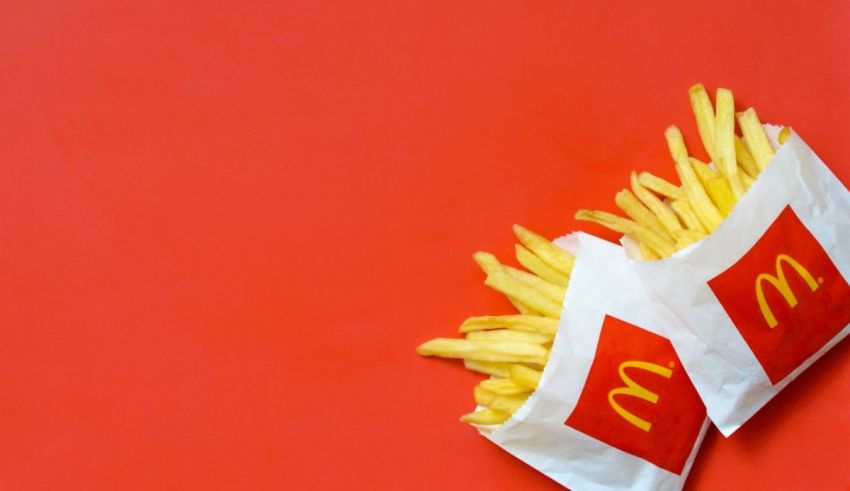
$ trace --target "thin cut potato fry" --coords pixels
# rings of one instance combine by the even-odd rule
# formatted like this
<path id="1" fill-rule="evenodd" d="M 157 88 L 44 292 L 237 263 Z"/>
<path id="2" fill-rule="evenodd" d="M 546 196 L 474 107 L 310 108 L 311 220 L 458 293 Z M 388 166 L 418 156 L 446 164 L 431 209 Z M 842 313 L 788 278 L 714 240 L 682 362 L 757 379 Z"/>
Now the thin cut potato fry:
<path id="1" fill-rule="evenodd" d="M 538 344 L 552 343 L 553 336 L 545 334 L 522 331 L 505 329 L 499 329 L 497 330 L 490 330 L 474 331 L 467 334 L 466 339 L 473 340 L 515 341 L 521 341 Z"/>
<path id="2" fill-rule="evenodd" d="M 698 231 L 690 230 L 682 230 L 677 234 L 676 241 L 677 247 L 680 249 L 697 242 L 706 236 L 704 234 Z"/>
<path id="3" fill-rule="evenodd" d="M 502 316 L 484 316 L 470 317 L 463 322 L 459 329 L 460 334 L 480 330 L 499 328 L 506 328 L 530 332 L 536 332 L 553 335 L 557 332 L 559 320 L 540 316 L 518 315 L 504 315 Z"/>
<path id="4" fill-rule="evenodd" d="M 687 196 L 684 190 L 664 179 L 656 176 L 648 172 L 641 172 L 638 177 L 640 183 L 649 189 L 661 195 L 671 199 L 687 200 Z"/>
<path id="5" fill-rule="evenodd" d="M 755 181 L 754 179 L 744 172 L 740 172 L 739 176 L 745 188 L 748 189 Z"/>
<path id="6" fill-rule="evenodd" d="M 518 300 L 544 315 L 550 317 L 559 318 L 561 309 L 560 303 L 557 303 L 544 295 L 526 285 L 525 283 L 512 277 L 502 270 L 497 269 L 490 272 L 487 276 L 484 284 L 488 286 Z"/>
<path id="7" fill-rule="evenodd" d="M 468 369 L 477 372 L 504 378 L 510 377 L 510 368 L 513 364 L 502 362 L 488 362 L 476 360 L 464 359 L 464 366 Z"/>
<path id="8" fill-rule="evenodd" d="M 750 108 L 737 114 L 738 122 L 744 136 L 743 141 L 754 158 L 759 170 L 763 170 L 775 153 L 765 133 L 757 114 L 753 108 Z"/>
<path id="9" fill-rule="evenodd" d="M 669 235 L 672 237 L 674 232 L 678 230 L 682 230 L 682 227 L 675 215 L 673 211 L 662 202 L 651 192 L 640 184 L 636 173 L 632 172 L 630 177 L 632 189 L 634 193 L 643 204 L 653 212 Z"/>
<path id="10" fill-rule="evenodd" d="M 478 384 L 484 389 L 499 395 L 513 395 L 524 394 L 530 392 L 531 388 L 521 385 L 519 385 L 509 379 L 490 379 L 484 380 Z"/>
<path id="11" fill-rule="evenodd" d="M 689 160 L 682 160 L 676 162 L 675 166 L 685 187 L 690 202 L 695 214 L 704 227 L 709 232 L 714 231 L 719 225 L 723 218 L 720 213 L 710 199 L 705 189 L 699 180 L 693 169 Z"/>
<path id="12" fill-rule="evenodd" d="M 657 260 L 661 257 L 656 253 L 644 243 L 631 236 L 627 234 L 630 237 L 637 243 L 641 254 L 642 258 L 647 261 L 652 260 Z"/>
<path id="13" fill-rule="evenodd" d="M 532 251 L 545 262 L 565 275 L 569 275 L 572 269 L 574 262 L 574 256 L 554 245 L 549 241 L 543 237 L 519 225 L 514 224 L 513 229 L 515 234 L 522 244 Z"/>
<path id="14" fill-rule="evenodd" d="M 510 416 L 508 413 L 491 409 L 485 409 L 462 415 L 459 421 L 477 425 L 498 425 L 508 420 Z"/>
<path id="15" fill-rule="evenodd" d="M 528 397 L 528 394 L 522 394 L 510 396 L 500 395 L 484 389 L 479 386 L 475 386 L 474 392 L 475 402 L 480 405 L 496 410 L 512 414 L 518 410 Z"/>
<path id="16" fill-rule="evenodd" d="M 735 145 L 736 159 L 740 168 L 753 179 L 757 177 L 760 173 L 759 168 L 754 159 L 741 138 L 735 135 Z"/>
<path id="17" fill-rule="evenodd" d="M 474 260 L 484 272 L 488 274 L 492 271 L 501 267 L 501 264 L 496 257 L 492 254 L 480 251 L 473 254 L 473 258 Z"/>
<path id="18" fill-rule="evenodd" d="M 509 296 L 507 298 L 510 303 L 522 314 L 529 315 L 540 315 L 540 313 L 534 309 L 520 301 Z"/>
<path id="19" fill-rule="evenodd" d="M 494 255 L 480 251 L 473 254 L 473 259 L 485 273 L 489 274 L 491 272 L 495 270 L 501 269 L 502 265 Z M 520 313 L 530 315 L 536 315 L 540 313 L 538 311 L 521 300 L 506 294 L 508 299 Z"/>
<path id="20" fill-rule="evenodd" d="M 447 338 L 435 338 L 420 345 L 417 349 L 418 353 L 425 356 L 438 356 L 446 358 L 462 358 L 482 361 L 505 362 L 526 362 L 544 364 L 549 351 L 539 345 L 531 343 L 512 341 L 488 341 Z"/>
<path id="21" fill-rule="evenodd" d="M 663 226 L 656 215 L 651 211 L 645 207 L 643 203 L 628 189 L 623 189 L 615 195 L 615 204 L 633 220 L 638 223 L 644 225 L 653 231 L 663 236 L 672 237 L 668 231 Z"/>
<path id="22" fill-rule="evenodd" d="M 688 153 L 681 132 L 675 125 L 670 125 L 665 131 L 664 135 L 668 145 L 668 149 L 674 161 L 688 158 Z"/>
<path id="23" fill-rule="evenodd" d="M 521 244 L 515 244 L 516 258 L 521 265 L 533 273 L 546 280 L 562 287 L 566 287 L 568 282 L 568 276 L 550 266 Z"/>
<path id="24" fill-rule="evenodd" d="M 790 136 L 793 130 L 789 127 L 782 127 L 779 133 L 778 137 L 778 141 L 780 145 L 783 145 L 787 140 Z"/>
<path id="25" fill-rule="evenodd" d="M 735 147 L 735 122 L 734 99 L 732 92 L 727 89 L 717 88 L 716 95 L 715 150 L 717 155 L 713 157 L 714 163 L 726 180 L 736 201 L 744 194 L 744 188 L 738 176 L 738 170 Z"/>
<path id="26" fill-rule="evenodd" d="M 706 230 L 697 218 L 690 204 L 687 200 L 673 200 L 670 205 L 679 218 L 688 230 L 693 230 L 705 233 Z"/>
<path id="27" fill-rule="evenodd" d="M 706 151 L 712 160 L 716 162 L 715 139 L 715 114 L 707 92 L 702 84 L 695 84 L 689 90 L 689 96 L 697 127 L 701 140 Z"/>
<path id="28" fill-rule="evenodd" d="M 603 211 L 584 210 L 580 210 L 575 214 L 575 219 L 595 222 L 620 233 L 633 235 L 639 241 L 644 242 L 657 254 L 662 257 L 667 257 L 675 252 L 675 247 L 669 240 L 632 221 Z"/>
<path id="29" fill-rule="evenodd" d="M 525 386 L 532 389 L 536 388 L 542 375 L 542 372 L 519 364 L 510 365 L 509 372 L 510 379 L 516 384 Z"/>
<path id="30" fill-rule="evenodd" d="M 533 289 L 537 291 L 558 304 L 562 303 L 566 290 L 564 288 L 549 282 L 533 274 L 508 266 L 503 266 L 504 271 L 514 278 L 524 283 Z"/>
<path id="31" fill-rule="evenodd" d="M 727 181 L 714 172 L 708 165 L 692 157 L 690 161 L 694 170 L 712 201 L 723 216 L 725 218 L 737 202 Z"/>

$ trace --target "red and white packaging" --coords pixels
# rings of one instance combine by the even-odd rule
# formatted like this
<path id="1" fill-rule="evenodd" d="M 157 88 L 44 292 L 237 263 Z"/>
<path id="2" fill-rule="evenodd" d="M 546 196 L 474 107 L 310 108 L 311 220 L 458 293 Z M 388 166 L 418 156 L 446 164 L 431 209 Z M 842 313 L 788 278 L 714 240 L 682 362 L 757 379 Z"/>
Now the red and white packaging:
<path id="1" fill-rule="evenodd" d="M 559 483 L 575 491 L 600 490 L 681 490 L 708 425 L 704 407 L 673 347 L 664 334 L 663 320 L 655 315 L 621 247 L 585 234 L 578 233 L 556 240 L 556 244 L 576 254 L 576 260 L 565 299 L 559 327 L 549 359 L 538 387 L 523 406 L 504 425 L 478 427 L 481 433 L 501 447 Z"/>
<path id="2" fill-rule="evenodd" d="M 629 262 L 647 290 L 673 344 L 707 408 L 708 415 L 724 435 L 730 435 L 807 368 L 850 332 L 850 193 L 796 133 L 789 138 L 723 223 L 705 239 L 661 261 Z M 779 128 L 767 125 L 766 130 L 774 142 Z"/>

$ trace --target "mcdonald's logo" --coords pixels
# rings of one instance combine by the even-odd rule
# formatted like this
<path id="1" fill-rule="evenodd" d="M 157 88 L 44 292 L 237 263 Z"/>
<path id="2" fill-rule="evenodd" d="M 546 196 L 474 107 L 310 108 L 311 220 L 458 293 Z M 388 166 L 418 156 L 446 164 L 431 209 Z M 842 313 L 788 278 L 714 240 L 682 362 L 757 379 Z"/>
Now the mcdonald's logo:
<path id="1" fill-rule="evenodd" d="M 790 308 L 796 307 L 798 303 L 797 298 L 790 287 L 784 272 L 783 266 L 784 262 L 791 266 L 796 273 L 804 280 L 812 292 L 816 292 L 819 286 L 819 282 L 814 279 L 807 269 L 789 255 L 785 254 L 780 254 L 776 256 L 776 277 L 765 273 L 759 274 L 756 279 L 755 286 L 756 294 L 758 305 L 764 319 L 771 328 L 775 328 L 778 323 L 765 297 L 763 287 L 763 282 L 766 281 L 777 289 L 780 293 Z M 821 283 L 824 278 L 820 278 Z"/>
<path id="2" fill-rule="evenodd" d="M 778 383 L 796 369 L 850 323 L 850 287 L 821 245 L 790 207 L 786 207 L 750 250 L 732 266 L 709 281 L 708 285 L 773 384 Z"/>
<path id="3" fill-rule="evenodd" d="M 626 368 L 640 369 L 648 372 L 656 374 L 668 379 L 672 376 L 672 370 L 653 363 L 642 361 L 627 361 L 620 364 L 618 370 L 620 378 L 626 386 L 613 389 L 608 393 L 608 401 L 611 407 L 625 420 L 644 431 L 650 431 L 653 424 L 642 418 L 623 408 L 616 400 L 616 395 L 621 395 L 633 397 L 649 402 L 652 404 L 658 404 L 659 395 L 634 382 L 625 372 Z"/>
<path id="4" fill-rule="evenodd" d="M 576 406 L 564 424 L 592 438 L 654 464 L 673 473 L 680 474 L 694 446 L 705 418 L 704 406 L 684 370 L 678 369 L 681 365 L 670 341 L 659 335 L 611 316 L 605 316 L 595 355 L 583 389 Z"/>

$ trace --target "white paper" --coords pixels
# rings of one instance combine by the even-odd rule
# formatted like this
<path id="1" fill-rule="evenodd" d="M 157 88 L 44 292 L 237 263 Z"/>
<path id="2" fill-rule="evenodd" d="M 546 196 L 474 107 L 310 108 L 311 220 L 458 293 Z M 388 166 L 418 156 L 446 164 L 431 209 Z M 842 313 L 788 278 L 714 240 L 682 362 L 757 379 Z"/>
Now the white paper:
<path id="1" fill-rule="evenodd" d="M 824 250 L 845 281 L 850 280 L 850 194 L 800 137 L 794 134 L 778 150 L 775 156 L 730 214 L 716 230 L 702 241 L 678 252 L 668 259 L 644 262 L 629 261 L 641 282 L 648 290 L 654 309 L 666 322 L 667 332 L 707 408 L 708 415 L 724 435 L 729 436 L 803 371 L 850 332 L 850 324 L 846 325 L 788 375 L 772 383 L 768 374 L 708 282 L 733 266 L 755 246 L 778 217 L 789 207 Z M 773 298 L 768 310 L 790 308 Z M 766 129 L 774 140 L 779 128 L 767 125 Z M 778 267 L 766 266 L 764 272 L 776 276 Z M 749 276 L 740 281 L 753 281 Z"/>
<path id="2" fill-rule="evenodd" d="M 647 299 L 628 263 L 628 259 L 620 247 L 585 234 L 574 234 L 557 240 L 556 244 L 576 254 L 576 260 L 565 299 L 558 332 L 539 386 L 523 406 L 505 424 L 494 427 L 479 427 L 480 432 L 501 447 L 561 484 L 575 491 L 602 490 L 681 490 L 708 425 L 702 406 L 694 415 L 697 429 L 693 443 L 684 454 L 686 460 L 680 474 L 668 471 L 644 459 L 609 445 L 565 424 L 575 409 L 584 388 L 595 354 L 605 316 L 612 316 L 664 337 L 663 321 L 647 305 Z M 699 399 L 691 387 L 692 398 L 699 404 Z M 666 393 L 663 397 L 676 397 Z"/>

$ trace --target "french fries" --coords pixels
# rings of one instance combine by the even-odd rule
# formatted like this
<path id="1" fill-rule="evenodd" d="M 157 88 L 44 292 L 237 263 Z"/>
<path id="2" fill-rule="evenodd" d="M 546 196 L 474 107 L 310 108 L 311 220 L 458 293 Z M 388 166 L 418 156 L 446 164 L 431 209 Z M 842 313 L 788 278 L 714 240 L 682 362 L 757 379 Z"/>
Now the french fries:
<path id="1" fill-rule="evenodd" d="M 516 258 L 528 271 L 502 264 L 494 255 L 484 252 L 476 252 L 472 257 L 486 275 L 485 284 L 502 293 L 519 308 L 521 314 L 475 316 L 465 320 L 457 330 L 466 338 L 436 338 L 421 344 L 416 350 L 421 355 L 463 359 L 465 367 L 470 370 L 492 376 L 474 388 L 474 400 L 482 409 L 461 416 L 460 421 L 476 425 L 497 425 L 506 421 L 523 403 L 537 387 L 558 327 L 561 307 L 574 261 L 573 256 L 559 248 L 541 236 L 516 224 L 513 229 L 520 243 L 516 245 Z M 672 236 L 668 240 L 672 248 Z"/>
<path id="2" fill-rule="evenodd" d="M 669 126 L 663 133 L 680 185 L 646 172 L 631 172 L 628 186 L 615 194 L 614 203 L 628 218 L 603 211 L 581 209 L 575 215 L 576 219 L 594 222 L 625 235 L 636 242 L 645 261 L 662 259 L 701 240 L 717 228 L 768 164 L 775 152 L 754 110 L 750 108 L 736 114 L 732 91 L 717 89 L 714 107 L 704 87 L 699 83 L 689 89 L 689 98 L 700 139 L 713 164 L 707 164 L 691 156 L 680 131 L 676 126 Z M 479 409 L 460 417 L 461 421 L 476 425 L 499 425 L 508 420 L 538 387 L 557 332 L 562 305 L 574 263 L 574 257 L 538 234 L 515 224 L 513 230 L 519 243 L 515 245 L 515 258 L 524 269 L 503 264 L 492 254 L 477 251 L 472 257 L 486 275 L 484 284 L 503 294 L 518 310 L 518 314 L 477 316 L 466 319 L 457 330 L 464 338 L 435 338 L 416 348 L 419 355 L 461 359 L 468 370 L 491 376 L 474 387 L 473 396 Z M 780 146 L 791 135 L 790 128 L 784 128 L 779 136 Z M 742 135 L 736 135 L 736 120 Z"/>
<path id="3" fill-rule="evenodd" d="M 630 183 L 636 199 L 624 190 L 615 195 L 615 204 L 631 219 L 626 219 L 607 212 L 591 210 L 579 210 L 574 217 L 580 220 L 591 221 L 628 236 L 637 242 L 644 260 L 662 259 L 698 241 L 716 229 L 768 164 L 775 152 L 754 109 L 750 108 L 736 114 L 732 92 L 723 88 L 717 89 L 714 107 L 704 85 L 696 84 L 689 89 L 689 98 L 700 139 L 714 165 L 706 164 L 690 156 L 681 133 L 676 126 L 667 127 L 664 135 L 677 174 L 682 184 L 677 185 L 647 172 L 631 173 Z M 791 134 L 790 128 L 783 128 L 778 137 L 781 146 Z M 743 136 L 735 135 L 736 120 Z"/>

